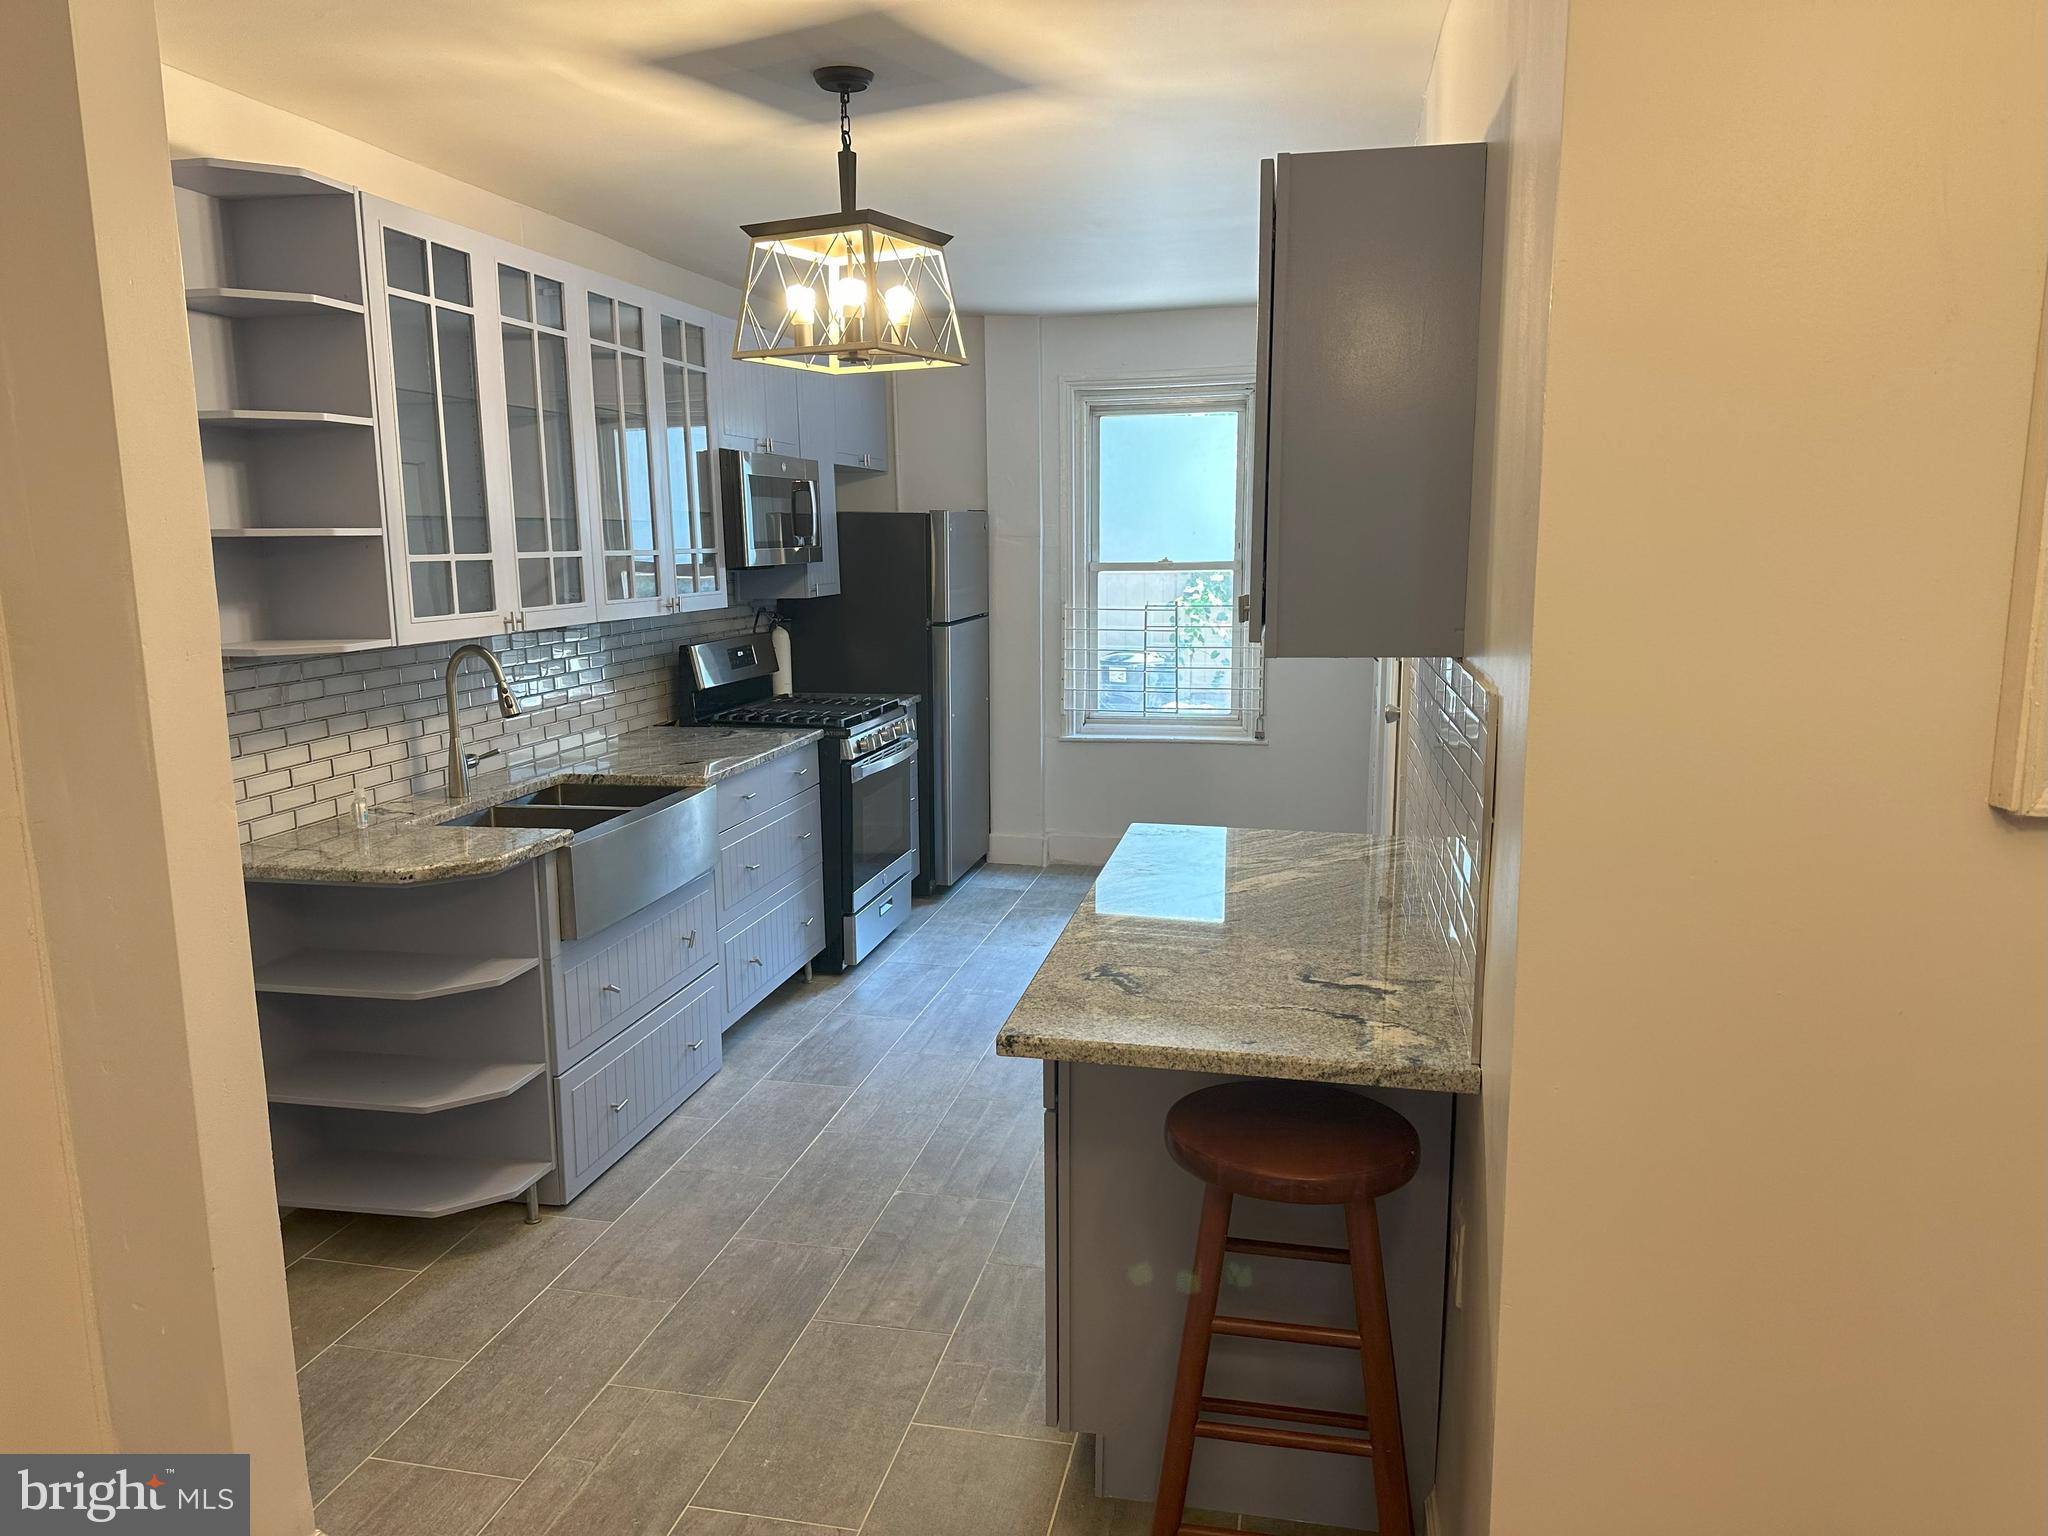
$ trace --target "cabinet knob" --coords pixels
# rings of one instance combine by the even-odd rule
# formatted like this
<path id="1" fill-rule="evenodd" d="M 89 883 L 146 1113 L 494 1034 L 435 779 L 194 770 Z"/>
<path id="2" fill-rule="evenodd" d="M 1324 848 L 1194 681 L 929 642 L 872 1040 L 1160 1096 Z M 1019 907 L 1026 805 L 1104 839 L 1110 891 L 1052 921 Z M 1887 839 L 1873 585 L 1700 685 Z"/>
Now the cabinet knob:
<path id="1" fill-rule="evenodd" d="M 609 1110 L 613 1113 L 618 1113 L 624 1110 L 631 1103 L 630 1098 L 608 1105 Z"/>

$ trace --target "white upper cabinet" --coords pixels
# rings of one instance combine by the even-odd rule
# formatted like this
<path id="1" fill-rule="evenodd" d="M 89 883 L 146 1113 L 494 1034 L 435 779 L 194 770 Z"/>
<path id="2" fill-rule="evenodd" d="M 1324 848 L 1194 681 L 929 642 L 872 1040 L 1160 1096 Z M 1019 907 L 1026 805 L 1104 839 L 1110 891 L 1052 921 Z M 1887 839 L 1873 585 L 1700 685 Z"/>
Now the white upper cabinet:
<path id="1" fill-rule="evenodd" d="M 832 445 L 823 457 L 842 467 L 875 471 L 887 470 L 889 462 L 888 443 L 887 380 L 882 376 L 872 376 L 827 380 L 834 387 L 834 429 Z"/>
<path id="2" fill-rule="evenodd" d="M 495 268 L 513 539 L 518 627 L 531 628 L 589 621 L 597 611 L 586 536 L 584 450 L 575 425 L 587 412 L 572 359 L 576 345 L 566 268 L 501 250 Z"/>
<path id="3" fill-rule="evenodd" d="M 378 414 L 388 513 L 396 525 L 388 536 L 399 639 L 413 641 L 470 636 L 513 627 L 509 513 L 503 483 L 493 497 L 487 433 L 503 448 L 504 414 L 486 412 L 484 402 L 505 399 L 499 352 L 479 345 L 478 278 L 490 282 L 491 264 L 479 258 L 480 236 L 365 197 Z"/>
<path id="4" fill-rule="evenodd" d="M 726 602 L 715 449 L 711 433 L 710 317 L 689 307 L 666 304 L 659 307 L 658 323 L 666 473 L 673 537 L 670 565 L 676 609 L 723 607 Z"/>
<path id="5" fill-rule="evenodd" d="M 714 367 L 718 377 L 720 445 L 744 452 L 760 451 L 802 457 L 799 399 L 800 370 L 731 358 L 736 322 L 722 320 L 713 333 Z"/>
<path id="6" fill-rule="evenodd" d="M 589 328 L 585 359 L 590 381 L 596 481 L 597 554 L 600 564 L 600 616 L 611 620 L 670 611 L 673 594 L 668 568 L 671 545 L 663 457 L 658 451 L 650 404 L 658 389 L 652 317 L 644 294 L 620 285 L 590 286 L 583 294 Z"/>
<path id="7" fill-rule="evenodd" d="M 377 422 L 398 640 L 411 643 L 726 606 L 727 596 L 715 457 L 727 378 L 716 366 L 719 345 L 730 348 L 731 323 L 659 295 L 366 196 L 363 233 L 368 259 Z"/>

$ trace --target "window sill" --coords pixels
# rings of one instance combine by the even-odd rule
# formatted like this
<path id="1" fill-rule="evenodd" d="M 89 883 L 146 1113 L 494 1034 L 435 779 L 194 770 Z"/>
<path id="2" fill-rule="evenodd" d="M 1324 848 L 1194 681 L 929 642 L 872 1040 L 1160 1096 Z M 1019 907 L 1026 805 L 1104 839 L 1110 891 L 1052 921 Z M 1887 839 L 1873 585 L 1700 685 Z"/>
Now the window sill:
<path id="1" fill-rule="evenodd" d="M 1254 746 L 1267 746 L 1266 737 L 1247 734 L 1192 734 L 1153 732 L 1088 731 L 1084 732 L 1063 732 L 1056 739 L 1062 742 L 1086 743 L 1151 744 L 1188 744 Z"/>

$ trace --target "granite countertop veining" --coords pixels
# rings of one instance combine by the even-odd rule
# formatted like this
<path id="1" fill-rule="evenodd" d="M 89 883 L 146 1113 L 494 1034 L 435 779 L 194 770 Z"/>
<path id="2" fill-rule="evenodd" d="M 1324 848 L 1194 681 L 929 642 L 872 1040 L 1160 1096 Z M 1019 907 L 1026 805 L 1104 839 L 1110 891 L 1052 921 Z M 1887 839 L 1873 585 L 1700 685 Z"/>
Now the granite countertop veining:
<path id="1" fill-rule="evenodd" d="M 1481 1072 L 1472 1059 L 1473 979 L 1430 916 L 1428 870 L 1442 851 L 1417 839 L 1134 823 L 996 1037 L 999 1055 L 1456 1092 L 1478 1092 Z"/>
<path id="2" fill-rule="evenodd" d="M 346 816 L 243 844 L 244 879 L 257 881 L 406 884 L 495 873 L 567 845 L 573 834 L 565 829 L 450 827 L 439 823 L 557 783 L 624 782 L 700 789 L 790 752 L 810 747 L 823 734 L 816 730 L 668 726 L 634 732 L 589 755 L 562 759 L 532 770 L 472 774 L 470 795 L 457 802 L 434 790 L 378 805 L 368 828 L 358 830 Z"/>

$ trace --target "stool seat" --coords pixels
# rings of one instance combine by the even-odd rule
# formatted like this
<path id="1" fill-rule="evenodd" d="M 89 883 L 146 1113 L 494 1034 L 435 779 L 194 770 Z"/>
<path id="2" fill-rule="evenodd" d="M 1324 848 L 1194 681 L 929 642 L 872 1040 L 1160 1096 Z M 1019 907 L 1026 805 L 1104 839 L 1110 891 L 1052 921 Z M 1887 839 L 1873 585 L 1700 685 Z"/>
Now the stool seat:
<path id="1" fill-rule="evenodd" d="M 1407 1183 L 1420 1164 L 1419 1138 L 1413 1126 L 1399 1113 L 1376 1101 L 1331 1085 L 1298 1081 L 1252 1080 L 1216 1085 L 1185 1096 L 1168 1111 L 1165 1130 L 1168 1149 L 1175 1161 L 1198 1179 L 1237 1195 L 1287 1203 L 1344 1205 L 1385 1195 Z"/>

